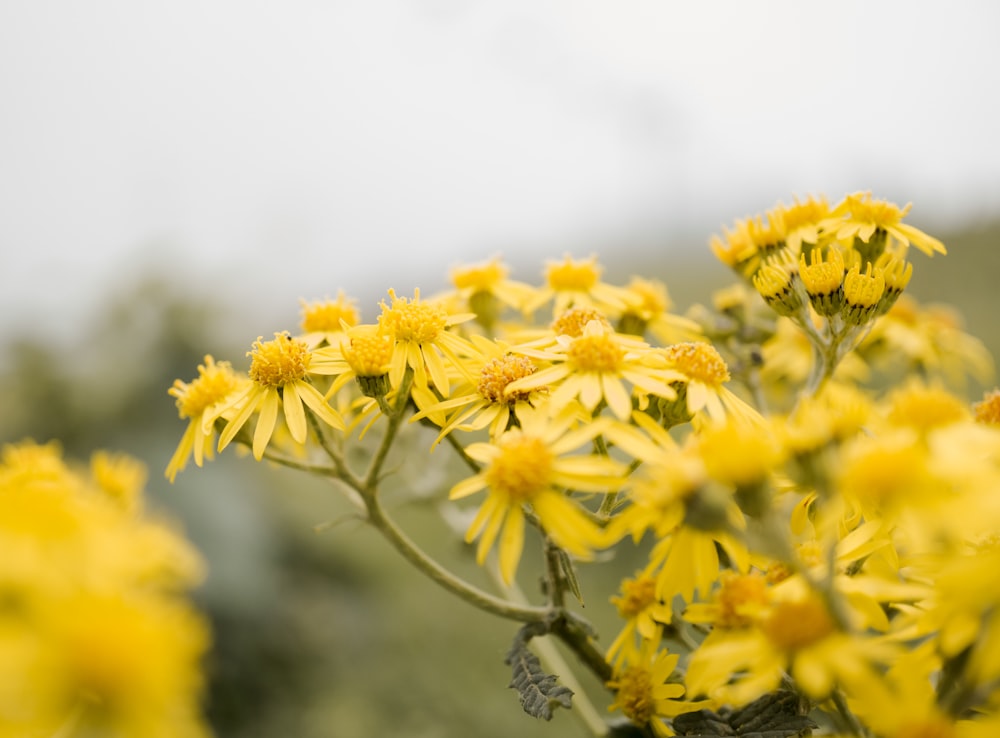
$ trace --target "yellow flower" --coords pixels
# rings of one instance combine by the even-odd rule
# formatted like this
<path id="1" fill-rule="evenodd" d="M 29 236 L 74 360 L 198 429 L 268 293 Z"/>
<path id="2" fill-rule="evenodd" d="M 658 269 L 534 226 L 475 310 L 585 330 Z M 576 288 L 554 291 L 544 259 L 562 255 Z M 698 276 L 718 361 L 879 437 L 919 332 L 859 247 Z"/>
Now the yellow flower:
<path id="1" fill-rule="evenodd" d="M 659 341 L 665 344 L 703 339 L 703 333 L 700 325 L 694 321 L 684 317 L 670 313 L 671 303 L 666 287 L 662 282 L 633 276 L 625 288 L 627 304 L 619 320 L 618 331 L 642 337 L 648 331 Z"/>
<path id="2" fill-rule="evenodd" d="M 358 311 L 354 304 L 354 300 L 346 297 L 343 292 L 339 292 L 336 300 L 327 299 L 308 303 L 304 299 L 301 303 L 302 320 L 301 324 L 302 334 L 298 338 L 312 349 L 324 343 L 331 346 L 338 344 L 345 330 L 358 324 L 360 319 Z"/>
<path id="3" fill-rule="evenodd" d="M 451 279 L 459 298 L 471 312 L 476 314 L 478 322 L 488 329 L 493 326 L 499 316 L 501 308 L 505 306 L 521 311 L 534 292 L 532 287 L 524 283 L 508 279 L 509 270 L 497 257 L 488 262 L 451 269 Z"/>
<path id="4" fill-rule="evenodd" d="M 619 420 L 626 420 L 632 412 L 631 394 L 623 382 L 628 382 L 644 392 L 671 399 L 677 394 L 667 383 L 681 378 L 679 373 L 663 368 L 662 362 L 655 362 L 646 343 L 634 338 L 615 333 L 595 319 L 585 325 L 583 334 L 574 338 L 564 335 L 557 338 L 558 345 L 547 351 L 515 346 L 512 350 L 538 359 L 558 363 L 508 385 L 508 392 L 521 392 L 545 386 L 551 387 L 551 401 L 554 407 L 561 407 L 576 399 L 592 414 L 603 400 Z"/>
<path id="5" fill-rule="evenodd" d="M 717 258 L 723 263 L 745 278 L 750 278 L 757 270 L 761 263 L 758 245 L 751 231 L 751 219 L 736 221 L 732 229 L 723 228 L 723 237 L 713 235 L 710 240 L 710 247 Z"/>
<path id="6" fill-rule="evenodd" d="M 976 422 L 988 425 L 1000 425 L 1000 389 L 994 389 L 993 391 L 984 393 L 983 401 L 974 404 L 973 407 Z"/>
<path id="7" fill-rule="evenodd" d="M 910 371 L 944 379 L 951 384 L 961 387 L 967 375 L 983 384 L 992 379 L 994 368 L 992 356 L 980 340 L 963 331 L 962 318 L 950 307 L 942 305 L 921 306 L 916 300 L 904 294 L 886 314 L 875 324 L 871 333 L 858 349 L 869 362 L 897 371 Z"/>
<path id="8" fill-rule="evenodd" d="M 593 307 L 605 313 L 620 313 L 626 304 L 625 292 L 622 288 L 613 286 L 601 281 L 602 268 L 597 262 L 596 256 L 583 260 L 574 260 L 566 253 L 562 262 L 549 261 L 545 273 L 546 285 L 538 290 L 536 295 L 523 306 L 524 312 L 532 313 L 550 300 L 554 300 L 552 316 L 558 316 L 571 307 Z"/>
<path id="9" fill-rule="evenodd" d="M 849 688 L 868 683 L 875 676 L 875 667 L 890 660 L 896 651 L 873 638 L 864 638 L 847 633 L 838 627 L 818 595 L 807 593 L 784 599 L 775 599 L 765 613 L 757 616 L 752 627 L 723 631 L 714 631 L 691 656 L 685 679 L 689 695 L 703 695 L 726 704 L 741 705 L 777 688 L 786 673 L 790 674 L 799 689 L 808 697 L 817 700 L 827 697 L 836 686 Z"/>
<path id="10" fill-rule="evenodd" d="M 817 246 L 824 234 L 823 223 L 831 215 L 831 209 L 826 198 L 809 196 L 806 200 L 802 201 L 796 196 L 791 206 L 785 206 L 782 202 L 767 212 L 768 220 L 776 224 L 776 228 L 782 235 L 782 240 L 790 251 L 794 254 L 801 252 L 803 245 Z"/>
<path id="11" fill-rule="evenodd" d="M 475 431 L 488 426 L 490 438 L 496 438 L 511 427 L 523 427 L 531 424 L 531 418 L 541 412 L 546 412 L 548 389 L 544 386 L 523 390 L 510 390 L 510 386 L 519 379 L 530 376 L 537 371 L 537 366 L 529 357 L 512 354 L 507 346 L 474 335 L 471 340 L 482 353 L 478 359 L 470 361 L 467 366 L 478 377 L 476 382 L 464 381 L 451 398 L 424 408 L 410 420 L 415 422 L 426 416 L 441 425 L 442 430 L 432 445 L 432 449 L 452 430 Z M 451 412 L 448 416 L 439 420 L 436 416 Z"/>
<path id="12" fill-rule="evenodd" d="M 189 384 L 177 379 L 167 393 L 175 397 L 180 418 L 191 418 L 188 426 L 165 471 L 165 476 L 173 483 L 177 473 L 185 468 L 188 460 L 193 454 L 196 465 L 202 467 L 205 458 L 212 459 L 214 454 L 214 433 L 212 426 L 214 419 L 224 413 L 220 408 L 231 408 L 231 400 L 248 385 L 246 378 L 238 375 L 233 371 L 229 362 L 216 363 L 212 356 L 206 355 L 204 364 L 198 366 L 199 376 Z"/>
<path id="13" fill-rule="evenodd" d="M 653 640 L 658 637 L 660 624 L 669 624 L 673 618 L 670 606 L 656 595 L 656 579 L 641 571 L 634 579 L 624 579 L 621 584 L 621 595 L 612 597 L 610 602 L 616 606 L 619 616 L 627 621 L 607 652 L 606 658 L 610 663 L 617 664 L 624 660 L 628 660 L 639 650 L 634 641 L 637 634 L 642 640 Z"/>
<path id="14" fill-rule="evenodd" d="M 619 710 L 637 726 L 649 729 L 657 738 L 674 735 L 662 719 L 713 706 L 711 701 L 685 701 L 680 699 L 686 693 L 682 684 L 671 680 L 680 656 L 658 648 L 659 638 L 644 640 L 640 650 L 631 661 L 616 668 L 613 679 L 606 685 L 615 692 L 615 700 L 608 710 Z"/>
<path id="15" fill-rule="evenodd" d="M 140 511 L 143 491 L 148 477 L 148 471 L 145 464 L 125 454 L 114 454 L 104 451 L 96 451 L 91 458 L 91 472 L 94 483 L 127 512 L 136 513 Z"/>
<path id="16" fill-rule="evenodd" d="M 683 398 L 689 413 L 695 417 L 705 412 L 712 421 L 723 422 L 730 416 L 741 421 L 756 424 L 762 422 L 759 413 L 725 386 L 730 379 L 728 367 L 718 352 L 711 344 L 698 342 L 677 344 L 657 351 L 665 358 L 668 367 L 681 375 L 679 379 L 680 386 L 674 385 Z"/>
<path id="17" fill-rule="evenodd" d="M 835 237 L 848 245 L 855 240 L 869 245 L 873 240 L 890 238 L 904 249 L 899 255 L 905 255 L 905 248 L 911 243 L 930 257 L 935 253 L 946 254 L 946 249 L 940 241 L 901 221 L 909 211 L 912 204 L 908 204 L 901 209 L 896 205 L 887 201 L 873 199 L 870 192 L 859 192 L 847 196 L 834 210 L 831 228 L 835 228 Z M 881 254 L 880 251 L 872 256 L 872 260 Z"/>
<path id="18" fill-rule="evenodd" d="M 474 355 L 475 351 L 467 340 L 446 330 L 451 326 L 473 319 L 475 314 L 449 315 L 441 305 L 420 300 L 419 290 L 415 290 L 413 300 L 396 296 L 394 290 L 389 290 L 391 304 L 381 303 L 382 311 L 378 321 L 383 331 L 394 338 L 393 353 L 389 368 L 389 379 L 392 387 L 399 388 L 408 367 L 413 371 L 415 387 L 426 389 L 432 384 L 446 398 L 450 390 L 448 366 L 461 370 L 462 364 L 461 356 Z M 447 365 L 442 356 L 448 359 Z"/>
<path id="19" fill-rule="evenodd" d="M 603 432 L 606 426 L 598 420 L 576 430 L 570 430 L 571 417 L 533 426 L 530 431 L 514 428 L 501 435 L 495 442 L 471 444 L 466 450 L 469 456 L 484 465 L 481 472 L 456 484 L 450 492 L 450 499 L 460 499 L 486 488 L 487 496 L 466 533 L 467 543 L 478 537 L 477 561 L 482 564 L 498 536 L 500 570 L 504 580 L 509 583 L 513 580 L 523 547 L 526 509 L 532 512 L 543 530 L 556 544 L 574 556 L 587 559 L 602 542 L 601 531 L 582 508 L 566 494 L 565 490 L 584 492 L 608 492 L 616 490 L 624 480 L 624 465 L 603 456 L 570 454 Z"/>
<path id="20" fill-rule="evenodd" d="M 766 613 L 771 601 L 769 582 L 759 572 L 741 573 L 728 570 L 721 573 L 718 586 L 712 598 L 706 601 L 690 603 L 684 610 L 684 617 L 688 622 L 710 624 L 715 631 L 739 630 L 750 627 Z"/>
<path id="21" fill-rule="evenodd" d="M 252 358 L 249 373 L 251 384 L 231 401 L 221 412 L 233 407 L 238 408 L 233 418 L 229 420 L 220 437 L 218 447 L 220 452 L 226 447 L 254 413 L 258 413 L 252 448 L 255 459 L 260 460 L 275 430 L 279 408 L 283 409 L 284 417 L 292 439 L 299 444 L 304 444 L 307 437 L 307 425 L 303 403 L 323 422 L 336 429 L 343 430 L 345 425 L 339 414 L 329 406 L 321 393 L 308 381 L 312 353 L 307 345 L 285 333 L 275 333 L 275 340 L 264 342 L 260 338 L 255 342 L 253 351 L 248 353 Z"/>
<path id="22" fill-rule="evenodd" d="M 64 463 L 57 446 L 23 443 L 4 447 L 0 467 L 0 584 L 4 601 L 0 611 L 0 736 L 102 735 L 198 738 L 209 735 L 198 710 L 203 681 L 199 664 L 208 646 L 208 626 L 179 594 L 199 581 L 203 563 L 191 547 L 170 528 L 143 514 L 144 467 L 135 459 L 99 451 L 91 458 L 90 473 Z"/>

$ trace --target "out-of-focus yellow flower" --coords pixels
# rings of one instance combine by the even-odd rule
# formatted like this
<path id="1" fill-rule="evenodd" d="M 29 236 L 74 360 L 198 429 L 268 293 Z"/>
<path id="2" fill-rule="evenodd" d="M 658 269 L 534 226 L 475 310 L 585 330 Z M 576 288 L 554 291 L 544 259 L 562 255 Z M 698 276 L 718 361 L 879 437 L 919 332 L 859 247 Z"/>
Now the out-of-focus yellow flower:
<path id="1" fill-rule="evenodd" d="M 930 256 L 947 253 L 943 244 L 939 240 L 901 221 L 911 209 L 911 203 L 901 208 L 893 203 L 883 200 L 873 199 L 870 192 L 859 192 L 847 196 L 834 210 L 828 226 L 835 229 L 835 237 L 849 246 L 857 241 L 869 245 L 875 240 L 882 239 L 884 249 L 888 237 L 904 250 L 900 255 L 905 255 L 905 248 L 911 244 Z M 869 258 L 874 259 L 881 255 L 881 248 Z"/>
<path id="2" fill-rule="evenodd" d="M 533 312 L 551 300 L 553 304 L 552 316 L 557 317 L 572 307 L 593 307 L 606 314 L 620 314 L 627 304 L 626 291 L 622 288 L 605 283 L 601 280 L 602 268 L 595 257 L 579 260 L 572 259 L 567 253 L 562 261 L 548 261 L 545 273 L 545 283 L 523 307 L 527 313 Z"/>
<path id="3" fill-rule="evenodd" d="M 297 338 L 312 349 L 323 344 L 332 346 L 339 344 L 345 330 L 356 325 L 361 321 L 354 300 L 345 296 L 343 292 L 339 292 L 335 300 L 327 298 L 321 301 L 301 302 L 301 311 L 302 315 L 301 326 L 302 334 Z"/>
<path id="4" fill-rule="evenodd" d="M 208 646 L 208 626 L 181 595 L 203 577 L 203 566 L 196 552 L 169 526 L 143 513 L 142 494 L 146 471 L 136 459 L 101 452 L 92 456 L 90 476 L 63 463 L 57 446 L 26 443 L 4 446 L 0 471 L 0 583 L 4 604 L 0 611 L 0 736 L 99 735 L 144 738 L 201 738 L 209 735 L 199 707 L 204 682 L 199 663 Z"/>

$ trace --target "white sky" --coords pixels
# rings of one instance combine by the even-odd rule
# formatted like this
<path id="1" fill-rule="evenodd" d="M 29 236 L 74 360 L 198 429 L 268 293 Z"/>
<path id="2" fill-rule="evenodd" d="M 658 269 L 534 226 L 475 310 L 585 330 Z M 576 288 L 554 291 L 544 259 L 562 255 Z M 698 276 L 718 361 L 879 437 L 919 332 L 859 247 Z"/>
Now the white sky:
<path id="1" fill-rule="evenodd" d="M 833 199 L 862 188 L 901 203 L 914 200 L 913 222 L 943 224 L 1000 213 L 1000 102 L 1000 2 L 860 2 L 669 2 L 665 0 L 469 0 L 170 0 L 0 0 L 0 329 L 71 327 L 115 281 L 129 280 L 150 260 L 195 287 L 216 290 L 250 309 L 296 315 L 298 297 L 317 298 L 359 285 L 408 290 L 425 279 L 441 281 L 449 266 L 501 253 L 531 267 L 515 276 L 535 280 L 546 257 L 597 252 L 606 263 L 639 232 L 695 232 L 699 248 L 721 225 L 799 194 L 824 192 Z"/>

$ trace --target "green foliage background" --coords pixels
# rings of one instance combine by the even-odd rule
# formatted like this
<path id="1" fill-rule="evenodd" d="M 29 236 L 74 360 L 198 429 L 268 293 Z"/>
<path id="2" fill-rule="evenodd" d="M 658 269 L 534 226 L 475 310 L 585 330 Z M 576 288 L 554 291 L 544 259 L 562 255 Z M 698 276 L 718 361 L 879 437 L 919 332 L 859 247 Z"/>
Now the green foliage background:
<path id="1" fill-rule="evenodd" d="M 95 325 L 81 326 L 67 346 L 23 326 L 22 334 L 6 338 L 0 369 L 0 441 L 59 439 L 69 456 L 84 457 L 98 447 L 131 452 L 149 464 L 151 504 L 177 520 L 207 557 L 211 574 L 197 596 L 213 622 L 216 646 L 207 666 L 210 680 L 207 709 L 218 736 L 323 738 L 342 736 L 406 736 L 410 738 L 575 736 L 584 733 L 570 715 L 557 711 L 552 724 L 539 723 L 521 712 L 504 659 L 518 626 L 495 619 L 453 599 L 414 571 L 350 513 L 350 508 L 327 483 L 253 462 L 229 451 L 201 471 L 190 466 L 171 487 L 161 474 L 184 428 L 166 391 L 175 378 L 190 380 L 206 352 L 241 366 L 249 341 L 271 329 L 242 325 L 236 310 L 152 277 L 110 296 Z M 968 331 L 981 338 L 995 357 L 1000 355 L 995 286 L 1000 270 L 1000 222 L 941 236 L 951 253 L 931 260 L 914 253 L 914 276 L 909 291 L 921 300 L 947 302 L 963 313 Z M 447 490 L 447 448 L 428 456 L 420 449 L 408 461 L 400 448 L 394 515 L 433 554 L 447 560 L 470 580 L 491 586 L 459 539 L 448 530 L 437 509 Z M 688 263 L 659 263 L 641 254 L 606 263 L 608 281 L 623 281 L 634 272 L 663 278 L 680 309 L 709 298 L 711 290 L 731 283 L 730 274 L 699 244 L 690 245 Z M 637 551 L 635 559 L 600 562 L 584 569 L 585 612 L 609 644 L 618 625 L 608 598 L 642 561 Z M 409 432 L 411 447 L 425 450 L 429 441 L 415 425 Z M 369 320 L 380 295 L 356 295 Z M 585 683 L 602 710 L 608 699 L 598 683 Z M 292 304 L 277 327 L 295 329 L 298 317 Z M 527 588 L 534 579 L 529 567 L 521 579 Z M 984 388 L 972 386 L 969 395 L 977 398 Z"/>

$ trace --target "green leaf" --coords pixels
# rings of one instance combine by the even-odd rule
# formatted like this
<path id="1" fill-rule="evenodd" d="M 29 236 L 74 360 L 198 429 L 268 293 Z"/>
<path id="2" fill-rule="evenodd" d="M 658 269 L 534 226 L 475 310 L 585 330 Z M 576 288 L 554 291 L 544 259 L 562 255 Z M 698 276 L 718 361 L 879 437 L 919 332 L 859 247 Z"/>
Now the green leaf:
<path id="1" fill-rule="evenodd" d="M 519 630 L 505 659 L 505 663 L 512 667 L 512 679 L 509 686 L 517 690 L 520 703 L 526 713 L 538 719 L 551 720 L 554 708 L 560 707 L 571 708 L 572 690 L 558 683 L 556 676 L 545 673 L 538 658 L 528 649 L 528 643 L 534 636 L 545 633 L 545 626 L 541 624 L 528 624 Z"/>

